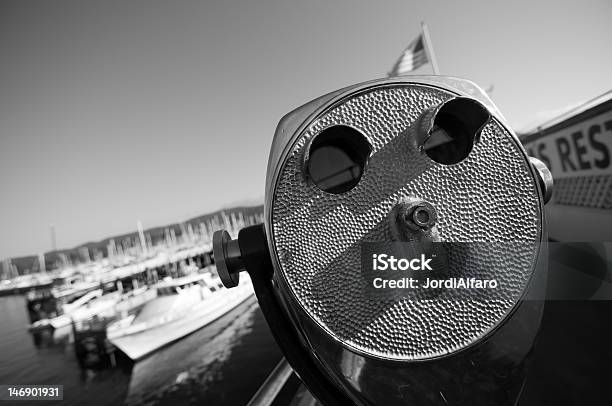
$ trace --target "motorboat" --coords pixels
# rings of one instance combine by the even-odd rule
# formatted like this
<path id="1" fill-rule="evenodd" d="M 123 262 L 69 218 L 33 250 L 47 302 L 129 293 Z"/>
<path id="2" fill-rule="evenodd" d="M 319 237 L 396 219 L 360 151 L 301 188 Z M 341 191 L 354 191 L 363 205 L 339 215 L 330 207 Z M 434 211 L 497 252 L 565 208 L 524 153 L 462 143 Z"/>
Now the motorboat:
<path id="1" fill-rule="evenodd" d="M 103 296 L 103 292 L 98 282 L 77 282 L 71 286 L 44 292 L 28 295 L 27 299 L 28 309 L 32 323 L 29 327 L 30 332 L 49 328 L 58 329 L 70 325 L 72 313 L 94 300 Z"/>
<path id="2" fill-rule="evenodd" d="M 107 337 L 109 341 L 133 360 L 138 360 L 167 345 L 207 325 L 225 314 L 243 302 L 253 294 L 253 289 L 249 278 L 244 278 L 239 285 L 231 293 L 223 287 L 220 279 L 209 269 L 206 273 L 194 274 L 178 278 L 162 280 L 156 287 L 158 296 L 144 305 L 139 312 L 112 323 L 107 328 Z"/>

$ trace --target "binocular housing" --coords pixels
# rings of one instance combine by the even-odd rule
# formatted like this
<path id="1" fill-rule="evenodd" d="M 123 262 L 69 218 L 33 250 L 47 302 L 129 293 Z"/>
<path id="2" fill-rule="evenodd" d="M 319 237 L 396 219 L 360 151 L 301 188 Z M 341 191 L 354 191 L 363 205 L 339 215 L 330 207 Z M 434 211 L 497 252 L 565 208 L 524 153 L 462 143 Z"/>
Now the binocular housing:
<path id="1" fill-rule="evenodd" d="M 544 164 L 529 157 L 497 108 L 481 89 L 467 80 L 437 76 L 410 76 L 377 80 L 354 85 L 325 95 L 285 115 L 277 127 L 269 157 L 264 206 L 265 224 L 244 228 L 234 240 L 226 231 L 215 232 L 213 246 L 218 272 L 226 288 L 237 285 L 241 271 L 249 272 L 261 309 L 286 358 L 309 389 L 323 404 L 513 404 L 520 394 L 526 363 L 537 334 L 543 309 L 542 301 L 525 299 L 545 290 L 546 231 L 543 207 L 552 192 L 552 177 Z"/>

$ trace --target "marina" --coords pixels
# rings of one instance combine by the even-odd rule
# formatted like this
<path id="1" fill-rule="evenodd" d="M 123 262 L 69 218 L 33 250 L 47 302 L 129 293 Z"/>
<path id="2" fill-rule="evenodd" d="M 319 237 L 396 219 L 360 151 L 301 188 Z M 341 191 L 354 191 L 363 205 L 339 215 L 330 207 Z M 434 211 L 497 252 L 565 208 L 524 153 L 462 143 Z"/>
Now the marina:
<path id="1" fill-rule="evenodd" d="M 61 404 L 74 405 L 100 404 L 100 399 L 104 399 L 103 404 L 140 404 L 140 400 L 159 405 L 198 401 L 210 403 L 227 401 L 233 404 L 246 404 L 280 359 L 281 355 L 253 298 L 248 300 L 222 317 L 205 327 L 135 363 L 126 358 L 117 357 L 116 367 L 111 366 L 82 368 L 74 349 L 74 343 L 70 329 L 61 335 L 47 330 L 32 335 L 26 328 L 28 317 L 22 296 L 7 296 L 0 298 L 0 305 L 5 310 L 0 313 L 0 321 L 4 327 L 0 330 L 0 379 L 7 384 L 55 384 L 60 381 L 64 386 L 64 399 Z M 249 379 L 244 379 L 245 369 L 249 371 Z"/>
<path id="2" fill-rule="evenodd" d="M 239 211 L 227 215 L 222 212 L 205 224 L 201 224 L 197 233 L 189 223 L 178 236 L 171 230 L 164 230 L 164 239 L 155 241 L 138 225 L 138 238 L 121 244 L 119 248 L 111 241 L 106 256 L 91 260 L 88 251 L 84 261 L 71 263 L 66 259 L 55 269 L 43 262 L 44 256 L 39 257 L 39 269 L 50 269 L 36 274 L 18 276 L 3 283 L 5 307 L 20 316 L 14 320 L 9 333 L 17 336 L 30 335 L 37 352 L 43 349 L 61 349 L 68 358 L 74 356 L 80 372 L 89 374 L 96 371 L 132 368 L 136 363 L 203 329 L 218 331 L 218 326 L 238 309 L 249 309 L 248 314 L 253 316 L 255 303 L 249 278 L 244 278 L 234 293 L 224 289 L 215 268 L 210 237 L 206 231 L 220 224 L 228 225 L 235 236 L 239 227 L 258 222 L 260 214 L 245 216 Z M 15 266 L 5 262 L 4 268 L 14 272 Z M 15 311 L 20 304 L 23 308 Z"/>
<path id="3" fill-rule="evenodd" d="M 41 384 L 62 381 L 66 388 L 64 403 L 76 405 L 86 404 L 96 397 L 91 393 L 103 394 L 110 403 L 139 404 L 144 401 L 162 404 L 177 399 L 219 399 L 233 396 L 246 404 L 281 357 L 258 308 L 249 278 L 243 278 L 235 291 L 224 289 L 216 273 L 210 238 L 205 230 L 226 223 L 236 235 L 238 228 L 260 220 L 260 215 L 220 214 L 195 232 L 191 225 L 183 227 L 186 232 L 177 235 L 169 230 L 164 232 L 165 238 L 156 242 L 141 229 L 140 237 L 128 244 L 122 243 L 119 249 L 109 249 L 107 257 L 60 266 L 40 274 L 19 276 L 2 284 L 8 287 L 0 299 L 3 310 L 0 320 L 4 328 L 0 338 L 0 381 L 7 384 L 28 382 Z M 251 353 L 248 348 L 259 348 L 257 357 L 250 357 L 258 379 L 241 382 L 244 391 L 235 394 L 226 387 L 225 374 L 242 374 L 228 362 L 239 354 Z M 167 361 L 181 357 L 181 363 Z M 16 371 L 14 365 L 23 365 L 23 369 Z"/>

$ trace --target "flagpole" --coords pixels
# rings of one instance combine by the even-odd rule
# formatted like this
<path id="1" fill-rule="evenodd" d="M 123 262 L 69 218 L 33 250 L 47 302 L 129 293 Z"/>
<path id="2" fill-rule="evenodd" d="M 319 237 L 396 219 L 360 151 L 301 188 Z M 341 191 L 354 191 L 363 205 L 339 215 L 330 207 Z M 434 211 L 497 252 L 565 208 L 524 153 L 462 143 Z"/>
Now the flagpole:
<path id="1" fill-rule="evenodd" d="M 428 57 L 431 63 L 434 75 L 439 75 L 439 72 L 437 62 L 429 34 L 428 28 L 426 22 L 421 22 L 423 37 L 424 37 L 425 47 Z"/>

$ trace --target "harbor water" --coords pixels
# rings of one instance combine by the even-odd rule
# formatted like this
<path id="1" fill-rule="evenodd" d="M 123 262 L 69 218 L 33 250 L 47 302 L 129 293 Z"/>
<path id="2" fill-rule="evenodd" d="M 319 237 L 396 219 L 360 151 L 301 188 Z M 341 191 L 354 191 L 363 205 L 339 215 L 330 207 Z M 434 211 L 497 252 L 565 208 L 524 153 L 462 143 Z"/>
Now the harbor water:
<path id="1" fill-rule="evenodd" d="M 223 404 L 246 404 L 281 358 L 281 354 L 270 333 L 256 301 L 253 296 L 220 318 L 205 327 L 135 363 L 119 356 L 116 367 L 96 369 L 81 369 L 74 350 L 71 330 L 47 331 L 35 334 L 29 333 L 27 327 L 29 323 L 24 296 L 0 297 L 0 380 L 1 384 L 55 384 L 64 386 L 64 400 L 55 402 L 64 405 L 110 405 Z M 20 401 L 15 403 L 23 406 L 29 402 Z M 54 404 L 47 400 L 44 404 Z"/>

